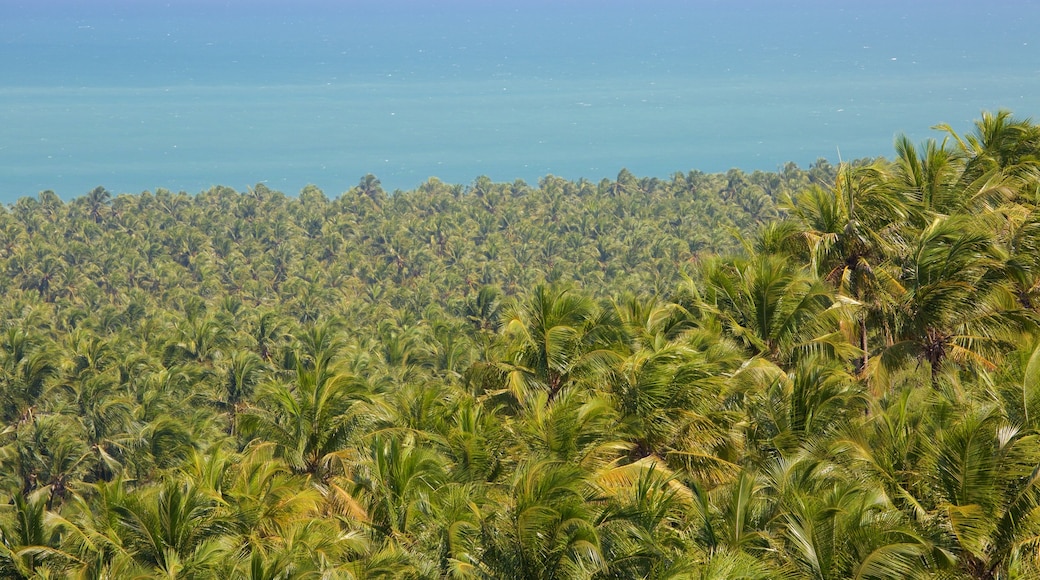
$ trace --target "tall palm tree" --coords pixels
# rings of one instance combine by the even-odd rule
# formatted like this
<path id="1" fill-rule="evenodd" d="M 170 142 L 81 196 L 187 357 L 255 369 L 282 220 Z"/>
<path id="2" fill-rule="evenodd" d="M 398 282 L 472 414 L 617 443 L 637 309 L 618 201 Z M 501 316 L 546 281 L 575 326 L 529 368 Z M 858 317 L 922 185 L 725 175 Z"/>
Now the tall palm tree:
<path id="1" fill-rule="evenodd" d="M 960 148 L 951 147 L 945 139 L 941 144 L 931 140 L 926 141 L 924 151 L 919 151 L 906 136 L 900 136 L 896 143 L 896 158 L 892 185 L 917 201 L 919 207 L 914 216 L 918 228 L 926 227 L 932 216 L 991 211 L 1015 196 L 1015 188 L 1022 182 L 1019 177 L 1007 173 L 1001 168 L 992 164 L 988 167 L 973 164 L 971 160 L 978 153 L 966 152 L 962 141 Z"/>
<path id="2" fill-rule="evenodd" d="M 762 444 L 768 438 L 768 449 L 775 449 L 783 453 L 796 453 L 806 444 L 826 437 L 849 422 L 863 415 L 870 407 L 861 382 L 856 380 L 839 360 L 819 355 L 800 359 L 793 368 L 783 373 L 771 373 L 769 380 L 744 395 L 754 444 Z"/>
<path id="3" fill-rule="evenodd" d="M 617 438 L 612 429 L 617 423 L 616 412 L 609 399 L 601 395 L 588 395 L 571 390 L 566 390 L 550 403 L 547 393 L 541 392 L 532 396 L 530 408 L 506 426 L 515 434 L 524 457 L 542 458 L 579 465 L 593 471 L 626 450 L 627 444 Z"/>
<path id="4" fill-rule="evenodd" d="M 369 523 L 383 537 L 407 543 L 420 513 L 430 501 L 430 497 L 445 479 L 445 461 L 431 449 L 417 444 L 413 441 L 399 436 L 382 437 L 378 435 L 371 438 L 365 468 L 355 476 L 359 485 L 369 497 Z"/>
<path id="5" fill-rule="evenodd" d="M 704 484 L 713 485 L 729 479 L 734 473 L 741 446 L 735 425 L 740 416 L 725 408 L 725 400 L 733 395 L 734 385 L 731 379 L 745 359 L 736 345 L 708 329 L 686 328 L 668 316 L 641 332 L 633 332 L 644 343 L 621 362 L 608 377 L 607 384 L 619 417 L 618 429 L 630 446 L 629 459 L 653 457 L 675 469 L 682 467 Z"/>
<path id="6" fill-rule="evenodd" d="M 32 420 L 4 432 L 13 434 L 13 441 L 3 448 L 6 461 L 2 463 L 9 472 L 20 479 L 22 495 L 26 495 L 42 488 L 48 491 L 48 509 L 60 504 L 68 494 L 70 486 L 85 476 L 89 472 L 90 460 L 93 454 L 84 442 L 75 420 L 68 416 L 56 414 L 34 415 Z"/>
<path id="7" fill-rule="evenodd" d="M 225 391 L 222 402 L 226 407 L 229 418 L 229 432 L 234 435 L 237 414 L 244 404 L 252 398 L 255 389 L 261 378 L 264 367 L 263 361 L 260 356 L 250 351 L 244 351 L 234 350 L 226 360 L 226 367 L 223 372 Z"/>
<path id="8" fill-rule="evenodd" d="M 865 166 L 840 165 L 837 171 L 837 180 L 833 187 L 825 189 L 817 184 L 789 199 L 785 204 L 794 224 L 794 234 L 804 239 L 807 255 L 795 252 L 795 256 L 804 255 L 815 275 L 829 282 L 843 295 L 860 302 L 864 307 L 857 316 L 856 342 L 862 353 L 859 370 L 864 370 L 869 361 L 872 318 L 884 315 L 887 305 L 904 290 L 898 280 L 898 272 L 893 272 L 890 258 L 903 252 L 902 230 L 911 210 L 909 200 L 888 185 L 888 167 L 879 161 Z"/>
<path id="9" fill-rule="evenodd" d="M 1037 434 L 1007 425 L 994 407 L 967 408 L 955 425 L 942 431 L 936 449 L 934 479 L 936 497 L 930 498 L 934 516 L 948 526 L 952 548 L 960 568 L 974 578 L 1006 578 L 1015 567 L 1028 576 L 1040 571 L 1036 563 L 1037 548 L 1040 543 L 1040 475 L 1038 471 Z"/>
<path id="10" fill-rule="evenodd" d="M 226 456 L 219 452 L 199 463 L 199 473 L 192 476 L 205 481 L 210 493 L 218 496 L 229 528 L 223 535 L 224 542 L 234 547 L 239 558 L 233 559 L 228 555 L 221 558 L 226 568 L 229 562 L 234 565 L 233 577 L 284 577 L 288 574 L 303 578 L 319 578 L 334 573 L 337 565 L 367 551 L 369 546 L 362 536 L 342 528 L 339 521 L 330 515 L 335 513 L 329 487 L 321 489 L 307 483 L 306 478 L 292 473 L 287 465 L 276 458 L 274 445 L 263 445 L 252 448 L 245 456 Z"/>
<path id="11" fill-rule="evenodd" d="M 917 147 L 906 135 L 898 136 L 895 144 L 896 154 L 893 169 L 893 186 L 902 193 L 911 197 L 924 212 L 949 214 L 958 211 L 964 204 L 962 192 L 957 183 L 964 167 L 955 154 L 945 141 L 940 144 L 933 139 L 925 142 L 923 151 L 919 152 Z M 911 216 L 919 221 L 926 220 L 927 216 L 916 214 Z"/>
<path id="12" fill-rule="evenodd" d="M 1040 245 L 1040 221 L 1036 203 L 1031 206 L 1015 204 L 1001 209 L 998 214 L 1002 217 L 1003 222 L 997 231 L 997 240 L 1008 253 L 1004 264 L 1005 272 L 1021 307 L 1036 312 L 1040 309 Z"/>
<path id="13" fill-rule="evenodd" d="M 546 394 L 545 403 L 551 403 L 566 388 L 573 386 L 585 375 L 618 359 L 616 350 L 624 348 L 624 334 L 612 309 L 599 309 L 592 300 L 572 290 L 538 285 L 527 298 L 512 305 L 505 314 L 503 333 L 505 349 L 500 359 L 505 376 L 505 390 L 518 402 L 525 404 L 531 393 L 541 391 Z"/>
<path id="14" fill-rule="evenodd" d="M 779 256 L 756 254 L 748 258 L 706 261 L 701 269 L 704 288 L 698 299 L 699 307 L 720 325 L 725 334 L 742 344 L 750 355 L 763 357 L 782 365 L 788 365 L 807 354 L 820 352 L 843 359 L 855 354 L 856 349 L 849 344 L 840 329 L 840 322 L 847 319 L 855 305 L 836 298 L 829 288 L 805 271 Z"/>
<path id="15" fill-rule="evenodd" d="M 107 191 L 104 187 L 98 186 L 89 192 L 84 199 L 88 215 L 97 223 L 100 223 L 106 213 L 111 202 L 111 193 Z"/>
<path id="16" fill-rule="evenodd" d="M 901 265 L 903 271 L 902 280 L 906 291 L 899 298 L 890 329 L 890 337 L 877 360 L 874 379 L 884 381 L 888 371 L 915 361 L 926 365 L 934 382 L 949 361 L 963 365 L 994 369 L 1001 353 L 1014 343 L 1020 331 L 1029 327 L 1030 323 L 1002 273 L 1003 264 L 1001 250 L 994 245 L 992 236 L 978 220 L 964 216 L 938 217 L 920 233 Z"/>
<path id="17" fill-rule="evenodd" d="M 1028 119 L 1015 118 L 1010 111 L 1002 109 L 995 113 L 984 111 L 979 119 L 975 121 L 973 131 L 964 137 L 958 135 L 949 125 L 943 124 L 936 126 L 955 140 L 961 153 L 966 156 L 965 179 L 976 179 L 981 175 L 996 169 L 1002 173 L 1035 182 L 1040 165 L 1040 129 Z"/>
<path id="18" fill-rule="evenodd" d="M 56 353 L 47 342 L 25 330 L 12 325 L 7 328 L 0 344 L 0 420 L 8 424 L 17 421 L 25 421 L 29 419 L 34 407 L 46 389 L 48 379 L 57 373 L 59 367 L 54 364 Z"/>
<path id="19" fill-rule="evenodd" d="M 496 287 L 484 285 L 480 288 L 477 293 L 466 301 L 464 311 L 467 321 L 471 323 L 476 331 L 481 343 L 486 348 L 490 344 L 491 338 L 499 329 L 501 324 L 502 304 L 502 291 Z"/>

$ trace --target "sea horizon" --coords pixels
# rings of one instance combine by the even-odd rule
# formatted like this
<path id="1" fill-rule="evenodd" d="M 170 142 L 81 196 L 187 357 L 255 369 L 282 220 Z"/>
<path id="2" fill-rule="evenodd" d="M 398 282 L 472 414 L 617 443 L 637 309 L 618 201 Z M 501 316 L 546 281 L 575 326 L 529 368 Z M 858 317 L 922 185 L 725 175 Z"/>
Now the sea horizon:
<path id="1" fill-rule="evenodd" d="M 623 167 L 638 176 L 667 178 L 677 172 L 777 171 L 790 161 L 804 168 L 815 161 L 891 156 L 895 137 L 904 133 L 916 141 L 944 136 L 931 128 L 942 122 L 965 134 L 982 112 L 1006 109 L 1025 119 L 1040 109 L 1040 43 L 1032 43 L 1028 24 L 1040 15 L 1040 6 L 1017 2 L 982 9 L 967 2 L 873 3 L 867 8 L 820 2 L 651 2 L 637 6 L 623 2 L 305 2 L 288 7 L 274 2 L 67 2 L 9 2 L 0 7 L 0 44 L 5 52 L 0 90 L 0 203 L 52 189 L 67 200 L 102 185 L 114 194 L 163 189 L 196 193 L 219 184 L 241 190 L 259 183 L 292 195 L 311 183 L 334 197 L 371 172 L 388 191 L 413 189 L 432 177 L 466 185 L 483 174 L 500 183 L 521 179 L 533 184 L 549 173 L 569 179 L 612 179 Z M 988 21 L 984 40 L 974 37 Z"/>

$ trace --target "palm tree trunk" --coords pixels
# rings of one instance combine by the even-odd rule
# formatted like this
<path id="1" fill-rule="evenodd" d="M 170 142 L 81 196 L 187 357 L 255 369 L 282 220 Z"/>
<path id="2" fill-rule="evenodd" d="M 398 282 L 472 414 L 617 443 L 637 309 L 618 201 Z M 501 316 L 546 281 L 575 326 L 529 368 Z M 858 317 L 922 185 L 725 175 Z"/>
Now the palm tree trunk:
<path id="1" fill-rule="evenodd" d="M 860 329 L 859 346 L 863 352 L 859 370 L 859 373 L 863 373 L 867 371 L 869 360 L 869 354 L 867 342 L 867 334 L 868 336 L 867 327 L 866 316 L 862 315 L 860 322 Z"/>

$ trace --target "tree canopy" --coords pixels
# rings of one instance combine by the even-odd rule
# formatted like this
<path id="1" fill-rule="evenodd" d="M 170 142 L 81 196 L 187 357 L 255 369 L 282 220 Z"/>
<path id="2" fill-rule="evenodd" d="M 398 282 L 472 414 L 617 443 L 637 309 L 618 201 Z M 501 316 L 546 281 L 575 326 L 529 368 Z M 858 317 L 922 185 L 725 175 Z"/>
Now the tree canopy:
<path id="1" fill-rule="evenodd" d="M 194 195 L 165 191 L 114 195 L 101 186 L 67 203 L 49 191 L 0 208 L 0 574 L 4 578 L 521 578 L 525 579 L 1036 578 L 1040 572 L 1040 126 L 1002 111 L 984 114 L 966 136 L 942 125 L 945 138 L 918 145 L 899 137 L 893 157 L 786 167 L 777 172 L 677 173 L 666 179 L 636 177 L 626 170 L 598 183 L 547 176 L 537 184 L 476 181 L 456 186 L 432 178 L 414 190 L 387 192 L 372 174 L 333 200 L 312 186 L 291 197 L 260 184 L 241 193 L 222 186 Z"/>

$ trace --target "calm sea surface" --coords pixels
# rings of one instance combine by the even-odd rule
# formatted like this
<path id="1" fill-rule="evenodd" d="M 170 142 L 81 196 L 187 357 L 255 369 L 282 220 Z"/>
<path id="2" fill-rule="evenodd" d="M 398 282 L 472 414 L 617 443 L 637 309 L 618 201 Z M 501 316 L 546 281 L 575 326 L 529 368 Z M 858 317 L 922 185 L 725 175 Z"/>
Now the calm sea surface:
<path id="1" fill-rule="evenodd" d="M 466 185 L 482 174 L 496 181 L 536 180 L 549 173 L 572 179 L 614 177 L 623 166 L 639 176 L 667 177 L 677 171 L 774 170 L 791 160 L 804 167 L 815 160 L 889 155 L 895 134 L 906 133 L 918 140 L 942 135 L 929 127 L 944 122 L 965 133 L 982 110 L 1010 109 L 1023 118 L 1040 115 L 1040 40 L 1035 34 L 1040 2 L 1004 2 L 986 8 L 976 1 L 638 1 L 301 1 L 0 0 L 0 203 L 49 189 L 68 199 L 102 184 L 115 194 L 163 188 L 196 192 L 220 183 L 240 190 L 259 182 L 292 194 L 311 182 L 333 197 L 373 172 L 388 190 L 414 188 L 431 176 Z"/>

